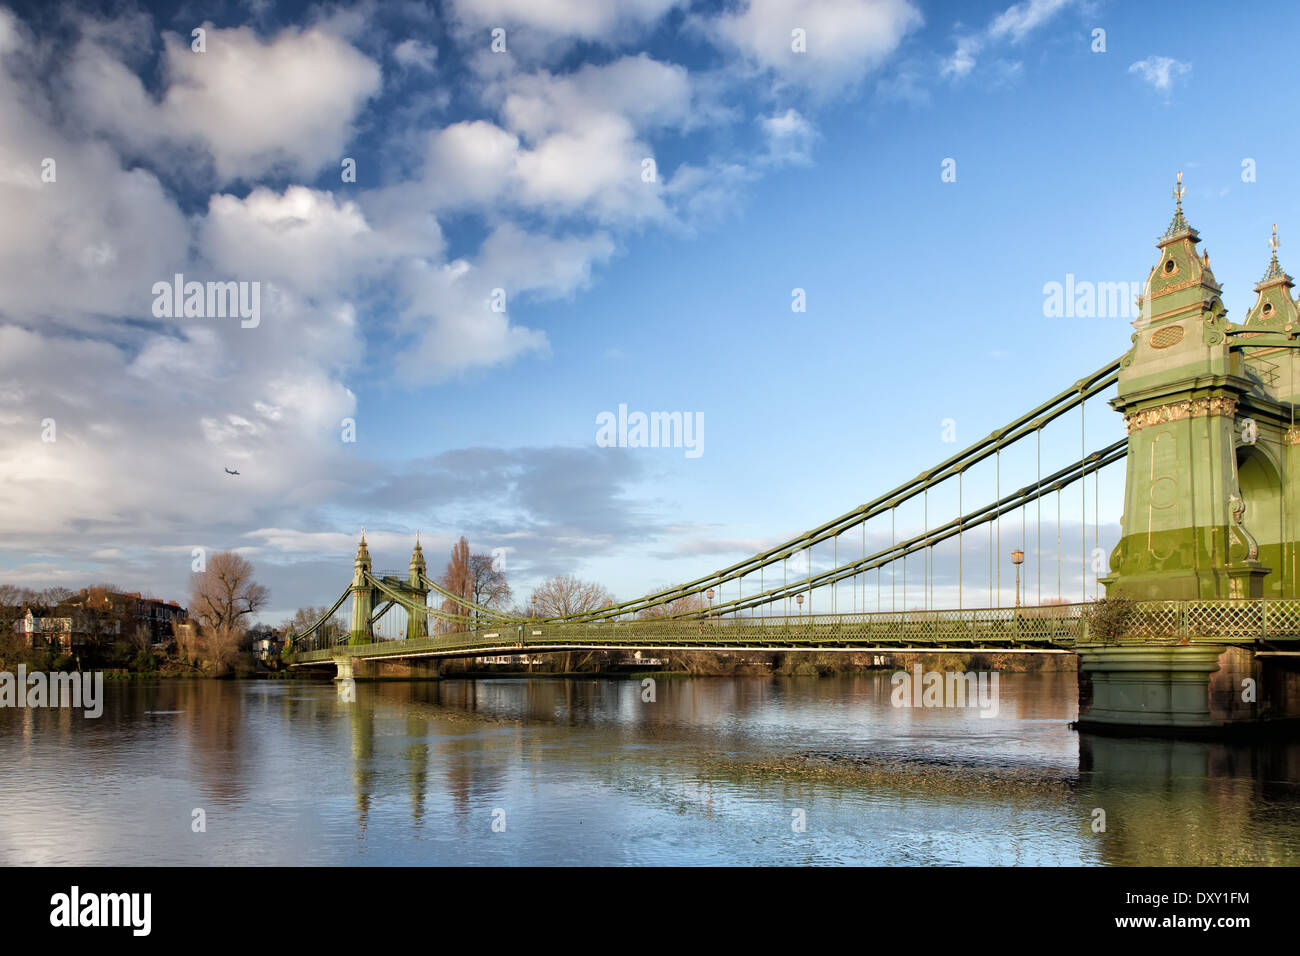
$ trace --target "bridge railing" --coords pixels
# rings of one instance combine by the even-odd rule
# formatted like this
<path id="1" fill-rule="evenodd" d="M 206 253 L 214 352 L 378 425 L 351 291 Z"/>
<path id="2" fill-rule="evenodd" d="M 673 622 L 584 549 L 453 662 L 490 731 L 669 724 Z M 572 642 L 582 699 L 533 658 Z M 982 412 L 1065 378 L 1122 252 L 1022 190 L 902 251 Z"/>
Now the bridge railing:
<path id="1" fill-rule="evenodd" d="M 1216 640 L 1235 642 L 1246 641 L 1293 640 L 1300 639 L 1300 599 L 1269 599 L 1239 600 L 1215 600 L 1140 602 L 1136 605 L 1132 618 L 1128 621 L 1123 641 L 1183 641 L 1212 642 Z"/>
<path id="2" fill-rule="evenodd" d="M 885 612 L 755 617 L 703 617 L 677 620 L 643 619 L 585 624 L 526 622 L 410 639 L 377 641 L 369 644 L 324 646 L 304 650 L 295 656 L 295 663 L 326 661 L 339 654 L 362 657 L 483 650 L 517 650 L 545 646 L 636 646 L 765 647 L 779 650 L 784 647 L 848 647 L 873 644 L 892 646 L 947 644 L 955 646 L 1061 646 L 1077 640 L 1083 627 L 1085 604 L 1049 607 Z"/>
<path id="3" fill-rule="evenodd" d="M 324 644 L 296 653 L 294 663 L 326 662 L 337 655 L 387 657 L 436 653 L 515 651 L 540 647 L 586 646 L 591 647 L 752 647 L 767 648 L 951 646 L 955 648 L 1066 647 L 1099 639 L 1089 630 L 1089 604 L 1031 607 L 747 617 L 704 616 L 680 620 L 642 619 L 586 624 L 527 622 L 405 640 L 383 640 L 361 645 Z M 1300 640 L 1300 599 L 1139 602 L 1119 643 L 1241 642 Z"/>

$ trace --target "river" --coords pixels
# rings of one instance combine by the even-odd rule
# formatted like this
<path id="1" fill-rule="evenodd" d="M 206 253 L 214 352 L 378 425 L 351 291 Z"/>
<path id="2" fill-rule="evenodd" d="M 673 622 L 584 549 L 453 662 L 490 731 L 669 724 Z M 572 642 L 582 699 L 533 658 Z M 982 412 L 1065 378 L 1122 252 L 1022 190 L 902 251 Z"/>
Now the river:
<path id="1" fill-rule="evenodd" d="M 126 681 L 105 683 L 105 712 L 96 720 L 66 709 L 0 709 L 0 864 L 24 864 L 595 864 L 774 864 L 1033 865 L 1300 864 L 1300 741 L 1234 744 L 1082 736 L 1067 727 L 1078 711 L 1073 673 L 1002 674 L 997 716 L 966 708 L 909 709 L 891 706 L 889 675 L 884 672 L 835 678 L 660 678 L 648 702 L 638 680 L 549 678 L 357 684 L 355 702 L 324 681 Z"/>

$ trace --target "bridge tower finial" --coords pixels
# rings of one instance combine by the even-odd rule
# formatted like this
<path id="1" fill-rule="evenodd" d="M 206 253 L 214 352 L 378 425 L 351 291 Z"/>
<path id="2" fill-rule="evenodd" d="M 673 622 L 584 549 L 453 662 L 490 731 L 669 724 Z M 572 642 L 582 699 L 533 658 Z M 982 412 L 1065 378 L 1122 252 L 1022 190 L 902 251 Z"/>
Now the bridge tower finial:
<path id="1" fill-rule="evenodd" d="M 1161 238 L 1161 242 L 1190 233 L 1194 240 L 1197 234 L 1191 227 L 1184 215 L 1181 204 L 1182 199 L 1185 195 L 1186 189 L 1182 181 L 1182 173 L 1180 170 L 1177 174 L 1177 184 L 1173 189 L 1172 194 L 1176 201 L 1175 215 L 1165 233 Z"/>
<path id="2" fill-rule="evenodd" d="M 1271 254 L 1270 261 L 1264 275 L 1256 285 L 1257 301 L 1248 312 L 1243 324 L 1269 327 L 1273 329 L 1290 331 L 1300 324 L 1300 311 L 1289 293 L 1295 283 L 1280 265 L 1278 257 L 1279 237 L 1274 223 L 1269 243 Z"/>
<path id="3" fill-rule="evenodd" d="M 413 550 L 410 562 L 409 569 L 412 573 L 412 580 L 414 581 L 417 572 L 423 574 L 426 570 L 426 565 L 419 539 L 419 533 L 417 530 L 417 540 Z"/>
<path id="4" fill-rule="evenodd" d="M 361 537 L 354 565 L 358 570 L 363 569 L 367 571 L 371 570 L 371 559 L 368 550 L 365 534 L 365 530 L 363 525 Z"/>

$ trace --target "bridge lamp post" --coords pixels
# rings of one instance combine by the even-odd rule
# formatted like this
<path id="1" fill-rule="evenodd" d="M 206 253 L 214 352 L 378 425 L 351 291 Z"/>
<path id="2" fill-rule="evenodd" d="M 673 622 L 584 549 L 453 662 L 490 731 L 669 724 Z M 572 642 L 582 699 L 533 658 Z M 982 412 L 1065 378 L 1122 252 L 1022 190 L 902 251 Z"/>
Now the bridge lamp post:
<path id="1" fill-rule="evenodd" d="M 1011 556 L 1012 562 L 1016 569 L 1016 590 L 1015 607 L 1021 607 L 1020 596 L 1020 567 L 1023 563 L 1024 559 L 1024 554 L 1022 550 L 1017 549 L 1012 551 Z"/>
<path id="2" fill-rule="evenodd" d="M 804 593 L 800 593 L 796 595 L 796 601 L 798 609 L 799 614 L 801 615 L 803 601 L 804 601 Z"/>
<path id="3" fill-rule="evenodd" d="M 537 597 L 535 593 L 531 597 L 532 615 L 533 619 L 537 617 L 536 605 L 537 603 Z"/>
<path id="4" fill-rule="evenodd" d="M 715 594 L 714 589 L 710 588 L 706 592 L 706 596 L 708 600 L 709 604 L 709 608 L 707 616 L 711 617 L 711 612 L 712 602 Z"/>

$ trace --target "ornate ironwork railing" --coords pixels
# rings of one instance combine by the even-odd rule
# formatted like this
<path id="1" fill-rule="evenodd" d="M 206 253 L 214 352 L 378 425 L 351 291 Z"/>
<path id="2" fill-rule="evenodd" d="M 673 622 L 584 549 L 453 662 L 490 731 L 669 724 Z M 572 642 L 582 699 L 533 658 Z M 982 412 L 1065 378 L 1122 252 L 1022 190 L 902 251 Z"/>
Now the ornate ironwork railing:
<path id="1" fill-rule="evenodd" d="M 405 640 L 378 641 L 359 645 L 319 647 L 294 654 L 293 663 L 323 662 L 342 655 L 364 658 L 464 654 L 468 652 L 575 647 L 726 647 L 770 649 L 851 649 L 855 647 L 951 647 L 955 649 L 1074 648 L 1077 644 L 1099 642 L 1088 626 L 1090 604 L 1031 607 L 758 617 L 707 617 L 673 620 L 638 619 L 586 624 L 508 624 Z M 1300 599 L 1138 602 L 1122 638 L 1110 643 L 1245 643 L 1300 640 Z"/>

